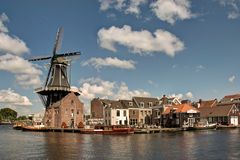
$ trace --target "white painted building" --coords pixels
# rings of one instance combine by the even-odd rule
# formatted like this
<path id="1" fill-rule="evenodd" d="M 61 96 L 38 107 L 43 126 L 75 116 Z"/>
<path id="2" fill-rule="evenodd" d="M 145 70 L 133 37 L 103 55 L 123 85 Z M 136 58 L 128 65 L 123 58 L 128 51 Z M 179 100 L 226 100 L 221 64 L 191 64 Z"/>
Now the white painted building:
<path id="1" fill-rule="evenodd" d="M 129 125 L 129 110 L 127 108 L 123 108 L 123 107 L 120 102 L 117 101 L 113 101 L 109 103 L 111 104 L 105 104 L 104 111 L 104 125 Z"/>

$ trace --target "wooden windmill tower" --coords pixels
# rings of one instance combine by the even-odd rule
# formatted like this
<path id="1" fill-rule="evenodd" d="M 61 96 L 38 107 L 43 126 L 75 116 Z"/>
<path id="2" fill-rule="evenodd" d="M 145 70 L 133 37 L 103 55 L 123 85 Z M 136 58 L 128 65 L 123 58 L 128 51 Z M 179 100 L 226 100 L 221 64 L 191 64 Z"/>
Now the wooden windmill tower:
<path id="1" fill-rule="evenodd" d="M 33 58 L 28 61 L 35 61 L 50 60 L 50 66 L 44 86 L 35 90 L 39 96 L 43 103 L 46 108 L 45 117 L 45 125 L 52 127 L 77 127 L 78 123 L 83 122 L 83 105 L 77 97 L 80 95 L 78 90 L 72 90 L 70 85 L 68 73 L 68 67 L 70 64 L 69 58 L 75 56 L 80 56 L 81 52 L 71 52 L 60 54 L 56 54 L 60 48 L 60 43 L 63 31 L 63 28 L 59 28 L 57 34 L 52 56 Z"/>

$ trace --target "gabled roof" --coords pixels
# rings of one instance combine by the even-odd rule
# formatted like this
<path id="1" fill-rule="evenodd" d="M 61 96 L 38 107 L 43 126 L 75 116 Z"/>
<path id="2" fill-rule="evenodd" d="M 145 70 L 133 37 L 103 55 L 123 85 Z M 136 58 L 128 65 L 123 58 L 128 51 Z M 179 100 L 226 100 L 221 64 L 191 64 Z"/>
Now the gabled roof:
<path id="1" fill-rule="evenodd" d="M 130 108 L 138 108 L 138 107 L 135 103 L 134 104 L 132 100 L 119 100 L 119 102 L 121 102 L 123 106 L 123 107 Z M 132 102 L 133 105 L 131 106 L 130 107 L 129 102 Z"/>
<path id="2" fill-rule="evenodd" d="M 220 103 L 226 104 L 227 103 L 231 104 L 229 103 L 233 104 L 236 103 L 240 103 L 240 94 L 234 94 L 232 95 L 228 95 L 226 96 L 222 99 L 221 99 Z"/>
<path id="3" fill-rule="evenodd" d="M 209 108 L 214 107 L 217 105 L 217 100 L 215 99 L 211 100 L 201 100 L 199 101 L 200 105 L 199 108 L 202 108 L 211 107 Z"/>
<path id="4" fill-rule="evenodd" d="M 120 101 L 111 101 L 106 107 L 114 109 L 127 109 L 127 107 L 124 107 Z"/>
<path id="5" fill-rule="evenodd" d="M 172 111 L 175 113 L 187 113 L 188 111 L 192 111 L 199 112 L 198 109 L 197 109 L 194 107 L 188 104 L 180 104 L 178 105 L 168 106 L 164 112 L 161 114 L 168 114 Z"/>
<path id="6" fill-rule="evenodd" d="M 228 116 L 231 110 L 235 105 L 233 104 L 228 104 L 224 105 L 218 105 L 214 107 L 210 108 L 212 107 L 205 107 L 199 108 L 200 113 L 200 117 L 217 117 Z"/>
<path id="7" fill-rule="evenodd" d="M 232 95 L 227 95 L 222 99 L 228 99 L 235 98 L 233 99 L 237 98 L 240 98 L 240 94 L 234 94 Z"/>
<path id="8" fill-rule="evenodd" d="M 141 103 L 139 102 L 143 102 L 144 104 L 144 108 L 148 108 L 150 107 L 146 105 L 150 102 L 152 102 L 152 103 L 153 106 L 158 105 L 159 105 L 159 101 L 158 98 L 148 97 L 133 97 L 132 100 L 133 98 L 133 102 L 138 103 L 136 104 L 137 106 Z"/>

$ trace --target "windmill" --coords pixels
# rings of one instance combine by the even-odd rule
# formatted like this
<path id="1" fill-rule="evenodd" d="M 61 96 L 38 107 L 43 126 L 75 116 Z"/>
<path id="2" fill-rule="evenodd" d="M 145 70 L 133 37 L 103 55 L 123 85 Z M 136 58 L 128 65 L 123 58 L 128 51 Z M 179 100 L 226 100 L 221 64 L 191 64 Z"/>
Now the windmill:
<path id="1" fill-rule="evenodd" d="M 61 54 L 57 54 L 60 48 L 60 45 L 63 32 L 63 27 L 59 28 L 57 32 L 55 44 L 53 50 L 52 56 L 39 57 L 31 59 L 28 60 L 31 61 L 35 61 L 50 60 L 50 67 L 43 87 L 34 90 L 37 92 L 45 107 L 47 107 L 59 101 L 69 93 L 71 92 L 71 88 L 68 76 L 68 71 L 67 69 L 70 64 L 70 62 L 68 58 L 75 56 L 79 56 L 82 54 L 79 52 L 69 52 Z M 78 94 L 80 93 L 76 92 L 74 93 L 80 95 Z"/>

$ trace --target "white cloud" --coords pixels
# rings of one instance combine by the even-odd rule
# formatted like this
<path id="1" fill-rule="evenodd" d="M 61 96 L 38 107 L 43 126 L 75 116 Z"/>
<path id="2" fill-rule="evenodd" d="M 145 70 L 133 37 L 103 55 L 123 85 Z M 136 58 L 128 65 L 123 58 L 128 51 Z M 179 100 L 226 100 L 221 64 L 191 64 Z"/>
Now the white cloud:
<path id="1" fill-rule="evenodd" d="M 184 48 L 184 44 L 181 40 L 171 33 L 167 31 L 160 29 L 156 30 L 153 34 L 147 30 L 136 31 L 132 31 L 131 27 L 127 25 L 125 25 L 121 28 L 120 28 L 113 26 L 108 29 L 103 28 L 99 30 L 98 35 L 98 40 L 101 47 L 107 49 L 111 51 L 116 52 L 117 50 L 115 47 L 116 44 L 122 45 L 127 47 L 134 53 L 144 54 L 148 54 L 151 52 L 161 52 L 165 53 L 170 56 L 175 56 L 176 53 L 183 50 Z"/>
<path id="2" fill-rule="evenodd" d="M 90 113 L 90 101 L 91 99 L 99 97 L 99 98 L 114 99 L 130 99 L 134 96 L 144 96 L 148 97 L 152 95 L 148 92 L 141 89 L 131 90 L 128 88 L 127 84 L 123 82 L 119 83 L 118 83 L 114 81 L 108 81 L 97 78 L 92 77 L 90 78 L 80 80 L 80 89 L 81 93 L 80 100 L 84 102 L 85 110 L 88 113 Z"/>
<path id="3" fill-rule="evenodd" d="M 131 97 L 136 96 L 148 96 L 152 95 L 148 92 L 141 89 L 134 90 L 130 90 L 125 82 L 118 83 L 114 81 L 113 82 L 109 81 L 106 81 L 99 78 L 95 78 L 93 77 L 91 78 L 85 79 L 80 81 L 81 84 L 80 89 L 82 93 L 80 97 L 86 100 L 90 100 L 97 97 L 103 98 L 116 99 L 131 99 Z"/>
<path id="4" fill-rule="evenodd" d="M 4 25 L 4 22 L 8 22 L 9 20 L 6 14 L 4 13 L 3 12 L 0 16 L 0 32 L 8 32 L 8 28 Z"/>
<path id="5" fill-rule="evenodd" d="M 25 96 L 22 96 L 14 91 L 15 90 L 9 89 L 7 90 L 0 90 L 0 103 L 9 104 L 9 105 L 24 106 L 28 106 L 32 105 L 32 104 L 29 99 Z"/>
<path id="6" fill-rule="evenodd" d="M 168 97 L 176 97 L 180 99 L 184 99 L 185 98 L 190 99 L 194 97 L 192 93 L 193 92 L 188 92 L 185 94 L 180 93 L 178 94 L 174 93 L 169 95 Z"/>
<path id="7" fill-rule="evenodd" d="M 202 65 L 198 65 L 197 67 L 196 65 L 196 70 L 194 71 L 198 72 L 205 69 L 206 68 Z"/>
<path id="8" fill-rule="evenodd" d="M 170 94 L 168 97 L 172 98 L 171 97 L 173 98 L 176 97 L 176 98 L 181 99 L 183 98 L 183 94 L 178 94 L 172 93 L 174 94 Z"/>
<path id="9" fill-rule="evenodd" d="M 236 19 L 240 17 L 240 11 L 239 7 L 240 3 L 240 0 L 217 0 L 219 3 L 221 5 L 228 8 L 229 9 L 228 16 L 229 19 Z"/>
<path id="10" fill-rule="evenodd" d="M 99 0 L 100 4 L 100 10 L 105 11 L 109 9 L 116 9 L 116 10 L 124 12 L 126 14 L 134 14 L 138 16 L 139 15 L 141 11 L 140 10 L 140 6 L 147 3 L 147 0 L 128 0 L 130 1 L 124 0 Z"/>
<path id="11" fill-rule="evenodd" d="M 113 99 L 128 99 L 128 100 L 132 98 L 133 97 L 150 97 L 151 95 L 150 93 L 141 89 L 133 90 L 129 90 L 129 89 L 126 83 L 124 82 L 120 82 L 122 83 L 115 88 L 117 91 L 113 97 Z"/>
<path id="12" fill-rule="evenodd" d="M 148 83 L 153 86 L 156 87 L 158 87 L 158 84 L 155 82 L 151 80 L 148 80 Z"/>
<path id="13" fill-rule="evenodd" d="M 139 15 L 141 11 L 140 10 L 139 6 L 143 4 L 147 3 L 147 0 L 130 0 L 130 4 L 126 10 L 125 9 L 125 13 L 129 13 Z"/>
<path id="14" fill-rule="evenodd" d="M 42 71 L 37 68 L 36 65 L 34 65 L 26 60 L 18 56 L 9 54 L 4 55 L 0 56 L 0 70 L 7 71 L 12 73 L 15 74 L 16 79 L 17 83 L 24 87 L 33 86 L 39 86 L 41 83 L 40 79 L 40 75 L 42 75 Z"/>
<path id="15" fill-rule="evenodd" d="M 12 54 L 20 55 L 24 53 L 29 52 L 29 50 L 26 45 L 22 40 L 17 37 L 12 37 L 5 33 L 0 33 L 0 51 L 5 52 L 14 53 Z"/>
<path id="16" fill-rule="evenodd" d="M 228 80 L 231 84 L 232 83 L 235 81 L 236 77 L 237 76 L 233 75 L 229 77 Z"/>
<path id="17" fill-rule="evenodd" d="M 4 22 L 10 21 L 9 20 L 6 14 L 4 12 L 1 16 L 0 14 L 0 55 L 2 51 L 3 52 L 6 52 L 11 53 L 17 55 L 21 55 L 21 54 L 29 52 L 29 50 L 24 41 L 15 36 L 11 37 L 8 33 L 8 29 L 4 24 Z"/>
<path id="18" fill-rule="evenodd" d="M 189 99 L 193 98 L 193 96 L 192 92 L 188 92 L 185 94 L 186 98 L 190 98 Z"/>
<path id="19" fill-rule="evenodd" d="M 100 10 L 104 11 L 110 9 L 110 8 L 114 8 L 118 10 L 121 10 L 125 5 L 125 0 L 99 0 L 100 4 Z"/>
<path id="20" fill-rule="evenodd" d="M 81 85 L 80 90 L 82 92 L 81 97 L 88 100 L 92 99 L 96 97 L 103 97 L 110 96 L 110 98 L 113 94 L 113 90 L 115 86 L 115 82 L 105 81 L 99 78 L 95 78 L 91 77 L 91 78 L 84 79 L 80 81 Z"/>
<path id="21" fill-rule="evenodd" d="M 173 24 L 178 20 L 182 20 L 189 19 L 193 17 L 193 15 L 190 10 L 191 6 L 190 0 L 158 0 L 156 1 L 151 3 L 150 7 L 155 14 L 160 20 L 165 21 L 171 24 Z"/>
<path id="22" fill-rule="evenodd" d="M 101 69 L 103 67 L 111 67 L 125 69 L 135 69 L 135 64 L 137 63 L 131 60 L 121 60 L 116 57 L 111 57 L 101 58 L 93 57 L 88 60 L 82 63 L 83 66 L 91 65 L 97 69 Z"/>

